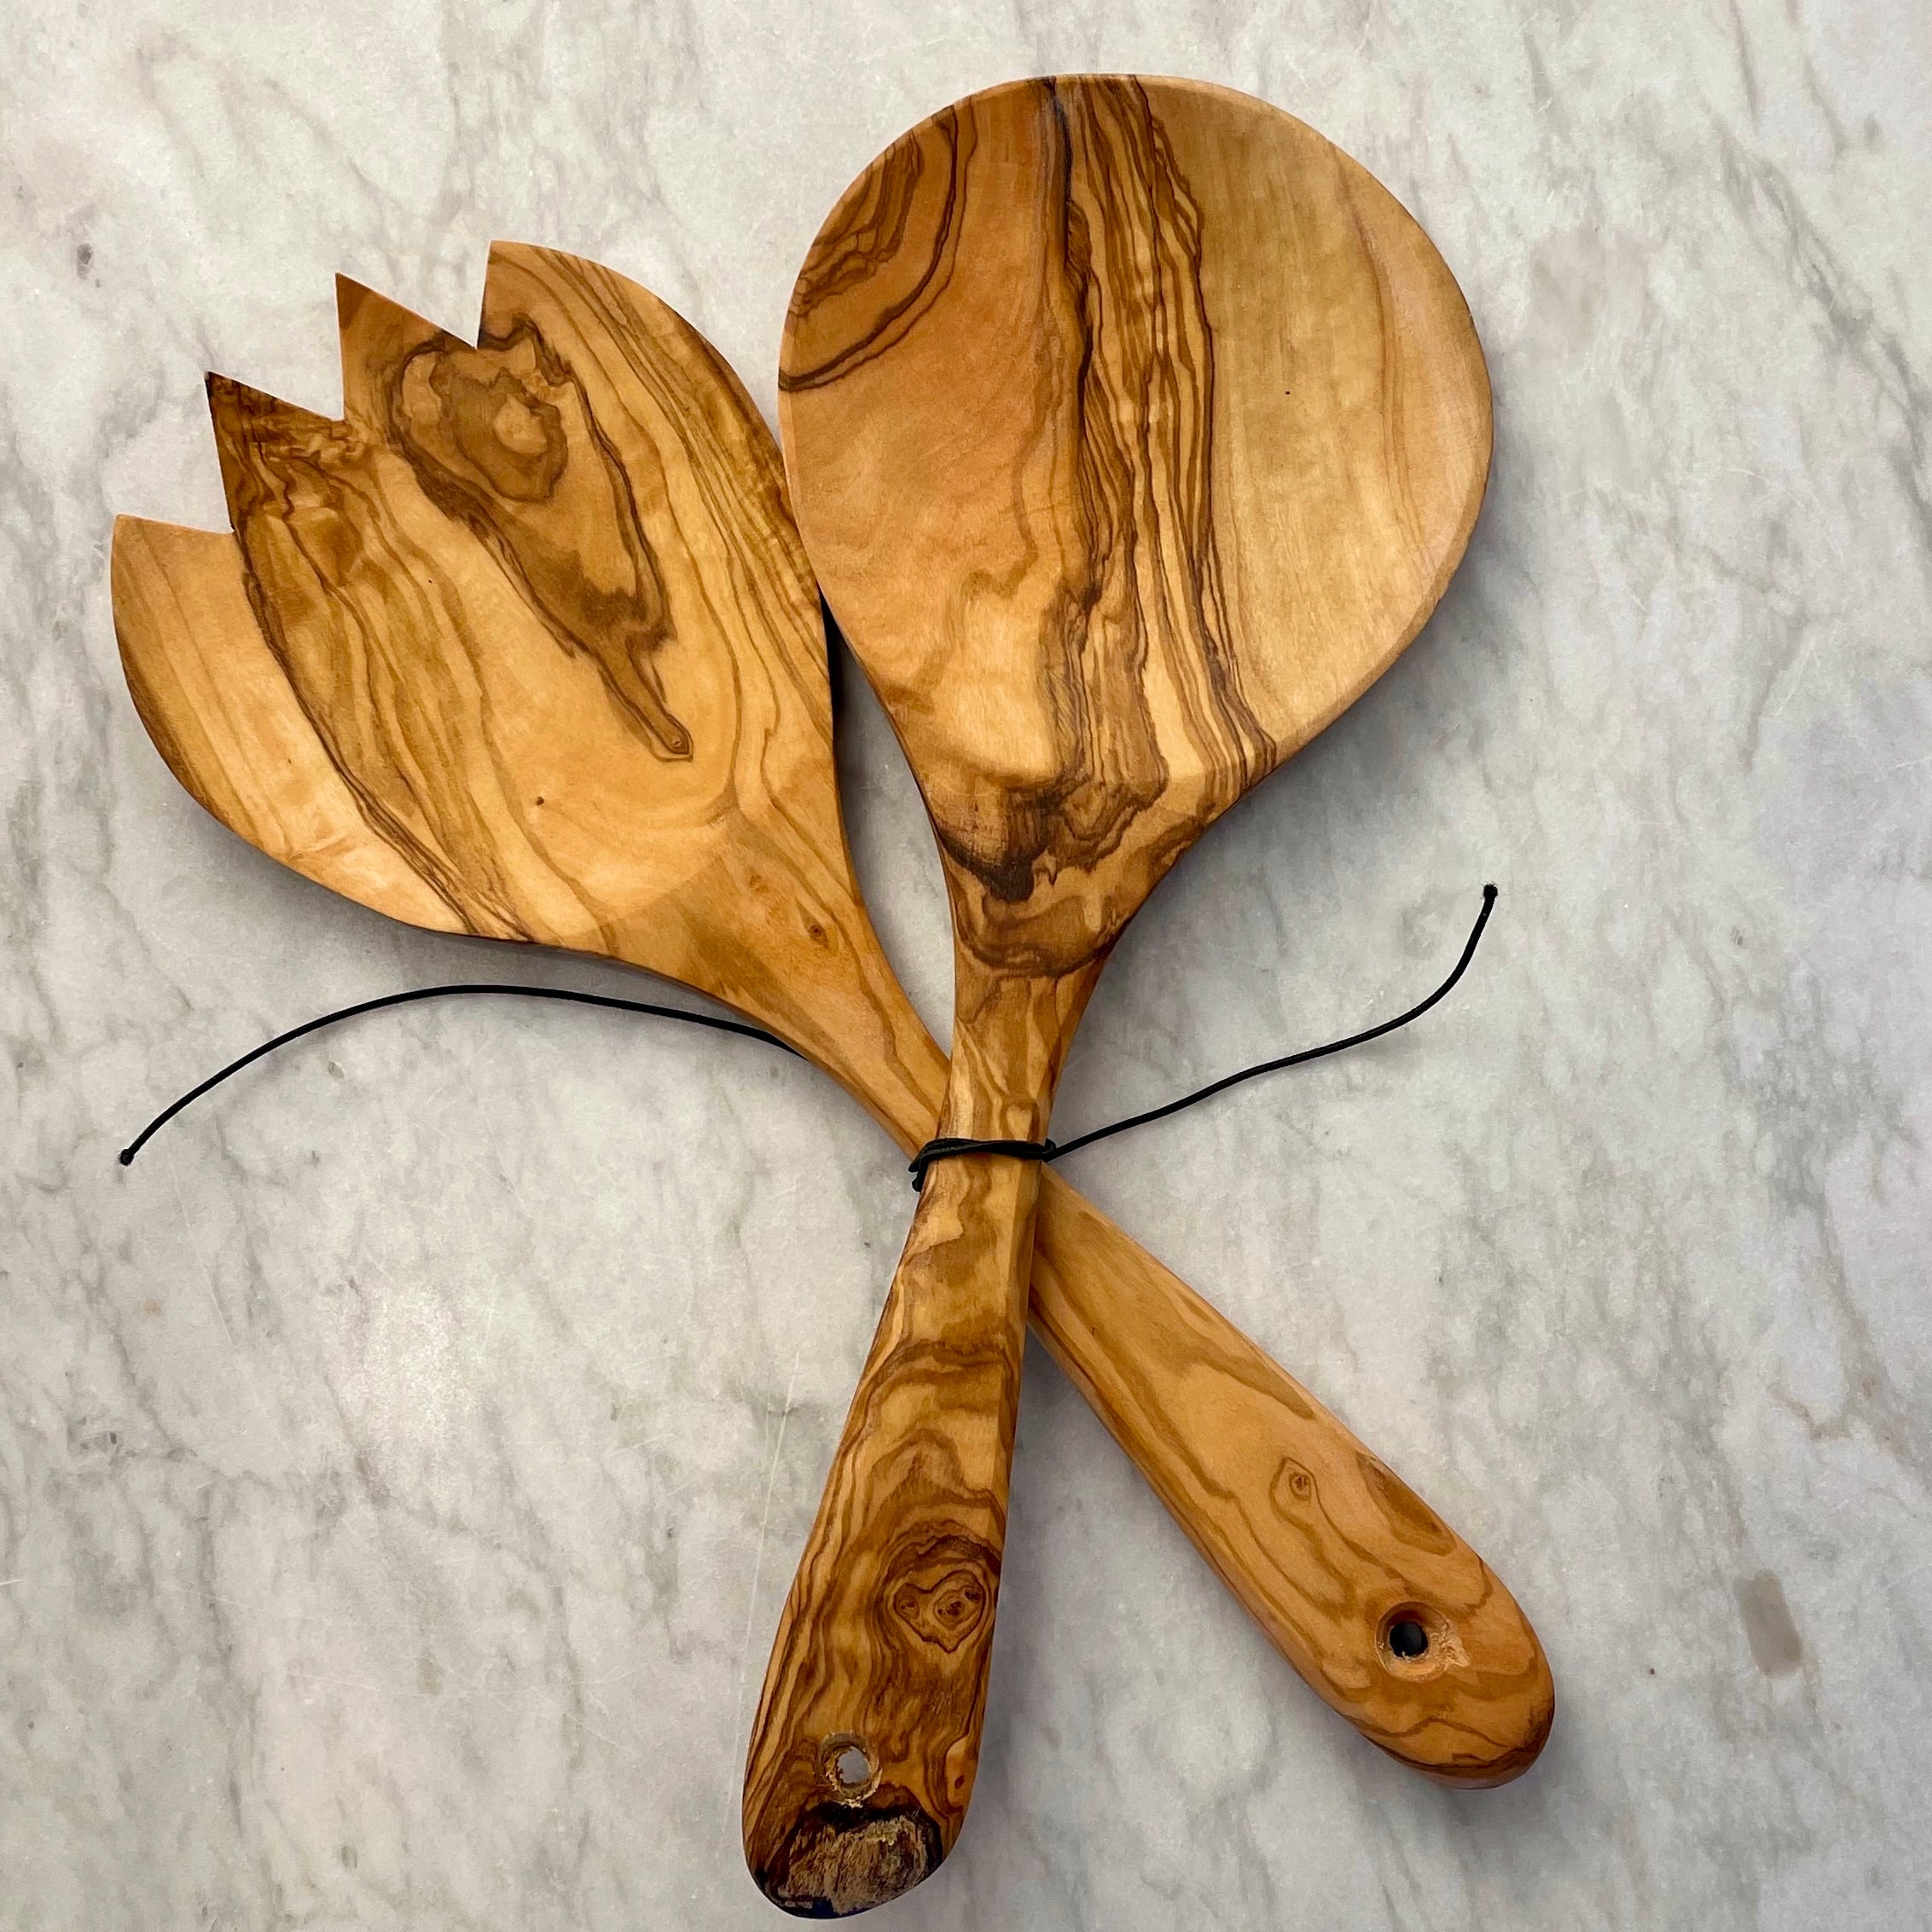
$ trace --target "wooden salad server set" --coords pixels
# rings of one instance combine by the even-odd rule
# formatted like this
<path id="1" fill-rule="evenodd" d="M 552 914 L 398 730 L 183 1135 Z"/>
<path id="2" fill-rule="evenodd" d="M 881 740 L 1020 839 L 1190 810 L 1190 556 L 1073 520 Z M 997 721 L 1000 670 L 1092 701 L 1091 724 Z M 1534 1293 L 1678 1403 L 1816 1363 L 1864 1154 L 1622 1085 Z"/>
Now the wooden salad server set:
<path id="1" fill-rule="evenodd" d="M 1157 880 L 1212 819 L 1361 694 L 1420 628 L 1462 554 L 1488 473 L 1488 388 L 1466 307 L 1427 237 L 1372 179 L 1303 125 L 1247 97 L 1190 83 L 1078 78 L 995 89 L 920 125 L 859 177 L 812 246 L 785 330 L 780 403 L 792 492 L 757 409 L 710 345 L 647 292 L 590 263 L 525 246 L 492 248 L 477 346 L 343 281 L 344 418 L 334 423 L 215 376 L 208 387 L 234 534 L 119 519 L 113 601 L 129 688 L 156 747 L 198 801 L 261 850 L 351 898 L 420 926 L 564 948 L 641 966 L 728 1003 L 833 1075 L 908 1152 L 938 1134 L 1037 1142 L 1074 1027 L 1111 944 Z M 1033 1161 L 977 1152 L 933 1163 L 775 1645 L 746 1766 L 746 1853 L 766 1895 L 808 1917 L 862 1911 L 916 1884 L 952 1848 L 970 1799 L 985 1702 L 1024 1317 L 1218 1573 L 1314 1691 L 1384 1750 L 1445 1783 L 1496 1784 L 1527 1769 L 1549 1732 L 1554 1690 L 1535 1633 L 1482 1559 L 1317 1401 L 1189 1288 Z M 955 1025 L 951 1070 L 893 978 L 861 898 L 841 825 L 816 571 L 908 752 L 940 844 L 955 925 Z"/>

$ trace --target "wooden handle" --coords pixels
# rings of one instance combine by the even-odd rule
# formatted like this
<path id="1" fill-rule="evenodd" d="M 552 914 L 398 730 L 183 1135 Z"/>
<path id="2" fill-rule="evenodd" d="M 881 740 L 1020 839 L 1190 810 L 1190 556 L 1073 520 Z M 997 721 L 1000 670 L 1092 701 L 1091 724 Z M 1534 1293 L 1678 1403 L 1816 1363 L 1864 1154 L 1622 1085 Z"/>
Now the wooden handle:
<path id="1" fill-rule="evenodd" d="M 1030 1313 L 1040 1337 L 1212 1567 L 1309 1685 L 1374 1744 L 1437 1781 L 1465 1787 L 1501 1784 L 1523 1773 L 1540 1754 L 1553 1720 L 1554 1683 L 1534 1628 L 1484 1561 L 1337 1419 L 1226 1319 L 1055 1176 L 1047 1177 L 1037 1213 Z"/>
<path id="2" fill-rule="evenodd" d="M 745 1786 L 744 1845 L 752 1877 L 772 1902 L 802 1917 L 844 1916 L 885 1902 L 927 1877 L 952 1848 L 971 1797 L 984 1712 L 1019 1384 L 1038 1168 L 1006 1157 L 977 1156 L 937 1163 L 928 1177 L 779 1627 L 751 1735 Z"/>
<path id="3" fill-rule="evenodd" d="M 1220 1312 L 1051 1173 L 1039 1193 L 1030 1291 L 1030 1320 L 1043 1342 L 1217 1574 L 1315 1692 L 1378 1747 L 1432 1778 L 1464 1786 L 1500 1784 L 1535 1762 L 1551 1727 L 1555 1693 L 1545 1654 L 1529 1621 L 1484 1560 L 1333 1415 Z M 826 1064 L 909 1151 L 928 1135 L 947 1082 L 945 1062 L 924 1034 L 842 1023 Z M 1418 1656 L 1401 1656 L 1390 1638 L 1403 1622 L 1418 1622 L 1428 1643 Z M 880 965 L 877 1010 L 896 1011 L 902 997 Z"/>

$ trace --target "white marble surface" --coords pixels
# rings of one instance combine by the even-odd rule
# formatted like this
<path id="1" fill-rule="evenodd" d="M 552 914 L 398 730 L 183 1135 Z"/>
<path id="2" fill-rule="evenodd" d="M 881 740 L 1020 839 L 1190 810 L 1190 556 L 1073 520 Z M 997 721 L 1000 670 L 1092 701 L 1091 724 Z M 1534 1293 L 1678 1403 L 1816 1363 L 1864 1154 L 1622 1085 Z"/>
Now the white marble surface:
<path id="1" fill-rule="evenodd" d="M 1496 479 L 1466 566 L 1430 631 L 1385 682 L 1190 858 L 1123 946 L 1085 1029 L 1059 1117 L 1066 1129 L 1401 1004 L 1451 957 L 1486 877 L 1504 894 L 1479 969 L 1427 1028 L 1082 1158 L 1080 1183 L 1299 1372 L 1487 1552 L 1540 1627 L 1559 1680 L 1558 1730 L 1534 1774 L 1497 1794 L 1443 1794 L 1361 1746 L 1269 1652 L 1043 1356 L 1030 1358 L 987 1754 L 967 1832 L 943 1874 L 879 1922 L 916 1928 L 1903 1928 L 1932 1919 L 1932 1386 L 1929 796 L 1932 796 L 1932 24 L 1920 0 L 1100 4 L 428 4 L 9 0 L 0 42 L 0 771 L 6 838 L 0 1250 L 0 1923 L 10 1929 L 738 1927 L 773 1924 L 735 1842 L 741 1743 L 770 1632 L 909 1205 L 894 1153 L 828 1084 L 761 1050 L 580 1011 L 447 1005 L 347 1029 L 240 1082 L 120 1171 L 113 1152 L 157 1103 L 277 1027 L 377 990 L 484 972 L 618 987 L 623 976 L 397 929 L 275 867 L 200 815 L 149 750 L 117 676 L 104 571 L 111 513 L 223 520 L 200 379 L 210 366 L 330 412 L 338 403 L 330 276 L 339 268 L 467 330 L 492 235 L 577 249 L 647 281 L 712 335 L 766 405 L 789 278 L 822 211 L 878 145 L 947 98 L 1012 74 L 1105 66 L 1210 76 L 1308 118 L 1378 171 L 1430 227 L 1469 294 L 1496 382 Z M 914 995 L 943 1018 L 947 970 L 934 861 L 889 734 L 862 701 L 844 752 L 863 873 Z"/>

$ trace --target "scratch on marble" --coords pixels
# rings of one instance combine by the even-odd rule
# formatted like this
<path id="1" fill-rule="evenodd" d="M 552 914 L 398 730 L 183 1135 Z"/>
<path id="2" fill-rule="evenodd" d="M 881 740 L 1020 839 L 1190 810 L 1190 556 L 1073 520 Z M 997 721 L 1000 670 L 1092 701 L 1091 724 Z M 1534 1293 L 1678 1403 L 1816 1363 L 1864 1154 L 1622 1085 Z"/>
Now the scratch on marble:
<path id="1" fill-rule="evenodd" d="M 625 1756 L 635 1761 L 644 1761 L 647 1755 L 633 1746 L 624 1743 L 585 1723 L 580 1716 L 567 1711 L 560 1713 L 565 1722 L 577 1731 Z"/>
<path id="2" fill-rule="evenodd" d="M 793 1405 L 798 1372 L 804 1349 L 802 1341 L 795 1349 L 787 1383 L 786 1393 L 768 1472 L 744 1635 L 741 1641 L 738 1681 L 734 1703 L 741 1707 L 748 1661 L 751 1652 L 763 1562 L 769 1531 L 769 1524 L 786 1427 Z"/>

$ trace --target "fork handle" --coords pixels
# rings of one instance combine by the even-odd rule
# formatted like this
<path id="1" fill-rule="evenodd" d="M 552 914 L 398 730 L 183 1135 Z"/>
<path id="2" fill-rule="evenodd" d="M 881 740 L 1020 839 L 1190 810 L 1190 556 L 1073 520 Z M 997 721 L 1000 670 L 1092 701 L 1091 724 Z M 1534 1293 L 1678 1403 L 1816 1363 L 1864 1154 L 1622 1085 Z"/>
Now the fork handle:
<path id="1" fill-rule="evenodd" d="M 1552 1676 L 1533 1626 L 1482 1557 L 1332 1414 L 1226 1318 L 1055 1175 L 1045 1177 L 1036 1221 L 1030 1314 L 1043 1342 L 1218 1575 L 1312 1689 L 1375 1745 L 1437 1782 L 1465 1787 L 1502 1784 L 1526 1770 L 1544 1747 L 1555 1709 Z"/>

